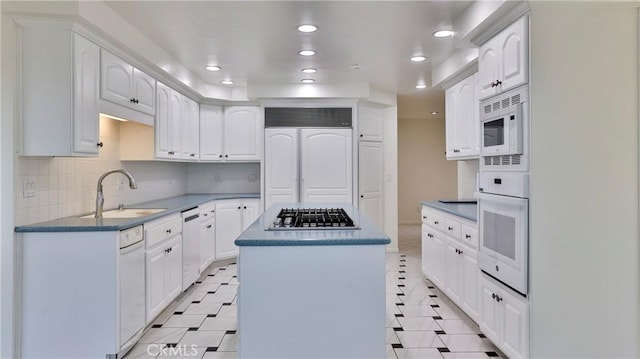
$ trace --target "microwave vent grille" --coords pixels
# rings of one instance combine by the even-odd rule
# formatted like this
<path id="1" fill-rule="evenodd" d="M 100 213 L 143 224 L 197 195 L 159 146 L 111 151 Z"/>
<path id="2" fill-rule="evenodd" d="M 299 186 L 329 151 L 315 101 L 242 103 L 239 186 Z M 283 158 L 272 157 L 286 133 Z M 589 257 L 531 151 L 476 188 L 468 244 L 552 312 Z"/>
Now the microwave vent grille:
<path id="1" fill-rule="evenodd" d="M 520 94 L 517 94 L 511 97 L 511 101 L 512 105 L 515 105 L 520 103 Z"/>
<path id="2" fill-rule="evenodd" d="M 520 155 L 504 155 L 500 156 L 490 156 L 484 157 L 484 166 L 517 166 L 521 164 L 522 156 Z"/>
<path id="3" fill-rule="evenodd" d="M 483 110 L 483 114 L 485 118 L 490 114 L 496 111 L 500 110 L 504 110 L 510 107 L 515 106 L 522 103 L 527 102 L 528 96 L 528 91 L 525 84 L 523 86 L 507 92 L 503 94 L 496 99 L 485 100 L 481 103 L 481 107 Z"/>

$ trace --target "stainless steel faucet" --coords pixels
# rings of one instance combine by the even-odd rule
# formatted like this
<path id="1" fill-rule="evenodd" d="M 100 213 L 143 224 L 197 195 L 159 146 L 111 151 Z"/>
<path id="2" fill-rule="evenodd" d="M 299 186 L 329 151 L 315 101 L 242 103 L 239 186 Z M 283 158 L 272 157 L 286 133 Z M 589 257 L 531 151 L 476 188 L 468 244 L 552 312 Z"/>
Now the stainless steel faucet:
<path id="1" fill-rule="evenodd" d="M 105 177 L 111 174 L 116 173 L 122 173 L 128 178 L 129 182 L 129 187 L 132 189 L 137 189 L 137 186 L 135 180 L 131 174 L 127 170 L 121 169 L 109 171 L 105 173 L 98 179 L 97 186 L 97 192 L 96 203 L 95 218 L 103 218 L 103 208 L 104 202 L 103 187 L 102 183 Z"/>

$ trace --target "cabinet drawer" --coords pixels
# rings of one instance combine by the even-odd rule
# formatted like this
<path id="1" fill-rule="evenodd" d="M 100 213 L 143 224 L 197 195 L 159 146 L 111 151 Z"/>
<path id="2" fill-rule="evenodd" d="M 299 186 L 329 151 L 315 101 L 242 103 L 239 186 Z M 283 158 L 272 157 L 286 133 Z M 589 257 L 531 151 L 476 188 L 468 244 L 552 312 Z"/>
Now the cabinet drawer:
<path id="1" fill-rule="evenodd" d="M 438 213 L 433 213 L 432 211 L 430 218 L 427 219 L 429 225 L 433 227 L 442 231 L 446 230 L 445 229 L 445 225 L 444 216 Z"/>
<path id="2" fill-rule="evenodd" d="M 211 219 L 215 218 L 215 203 L 209 203 L 199 206 L 199 212 L 201 217 L 205 220 Z"/>
<path id="3" fill-rule="evenodd" d="M 182 221 L 179 214 L 175 214 L 144 224 L 145 228 L 146 248 L 150 248 L 166 239 L 182 232 Z"/>
<path id="4" fill-rule="evenodd" d="M 472 247 L 477 249 L 479 245 L 478 233 L 477 228 L 472 227 L 464 224 L 462 224 L 461 227 L 460 239 L 464 242 Z"/>
<path id="5" fill-rule="evenodd" d="M 421 219 L 423 224 L 428 224 L 428 220 L 431 216 L 431 212 L 423 206 L 421 213 Z"/>
<path id="6" fill-rule="evenodd" d="M 457 221 L 450 218 L 445 218 L 445 232 L 449 235 L 453 237 L 453 238 L 460 239 L 461 228 L 461 224 Z"/>

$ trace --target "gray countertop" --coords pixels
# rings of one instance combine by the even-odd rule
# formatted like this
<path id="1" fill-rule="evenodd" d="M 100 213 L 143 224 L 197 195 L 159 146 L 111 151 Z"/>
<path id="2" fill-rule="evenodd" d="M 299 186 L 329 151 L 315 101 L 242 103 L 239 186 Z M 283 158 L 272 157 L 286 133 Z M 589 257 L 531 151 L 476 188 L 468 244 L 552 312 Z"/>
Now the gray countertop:
<path id="1" fill-rule="evenodd" d="M 477 204 L 473 203 L 444 203 L 437 201 L 422 201 L 421 203 L 426 206 L 452 214 L 472 221 L 477 222 Z"/>
<path id="2" fill-rule="evenodd" d="M 390 243 L 390 238 L 379 230 L 376 226 L 365 218 L 352 206 L 346 203 L 277 203 L 270 208 L 243 233 L 236 239 L 235 244 L 239 246 L 299 246 L 368 245 L 385 245 Z M 276 217 L 282 208 L 344 208 L 354 222 L 361 229 L 351 229 L 339 230 L 335 229 L 321 230 L 297 230 L 267 231 L 266 229 Z"/>
<path id="3" fill-rule="evenodd" d="M 251 198 L 259 198 L 260 194 L 189 194 L 125 206 L 129 208 L 165 208 L 168 210 L 147 216 L 135 218 L 78 218 L 79 216 L 65 218 L 39 223 L 15 227 L 15 232 L 79 232 L 102 231 L 117 231 L 128 228 L 174 213 L 178 213 L 185 210 L 213 200 Z"/>

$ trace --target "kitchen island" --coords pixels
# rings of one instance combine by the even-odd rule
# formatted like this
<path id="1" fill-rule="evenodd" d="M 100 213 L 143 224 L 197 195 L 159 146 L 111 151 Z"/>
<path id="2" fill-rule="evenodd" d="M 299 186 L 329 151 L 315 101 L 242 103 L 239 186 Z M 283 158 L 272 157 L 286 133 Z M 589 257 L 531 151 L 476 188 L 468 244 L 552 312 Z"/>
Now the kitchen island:
<path id="1" fill-rule="evenodd" d="M 248 228 L 235 242 L 240 248 L 238 267 L 238 327 L 239 333 L 238 358 L 385 358 L 385 247 L 391 240 L 349 204 L 336 204 L 298 203 L 294 204 L 276 204 Z M 282 208 L 315 208 L 319 207 L 344 208 L 359 229 L 339 229 L 267 230 Z"/>

